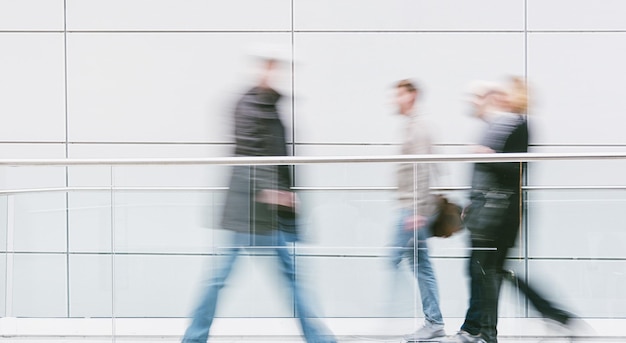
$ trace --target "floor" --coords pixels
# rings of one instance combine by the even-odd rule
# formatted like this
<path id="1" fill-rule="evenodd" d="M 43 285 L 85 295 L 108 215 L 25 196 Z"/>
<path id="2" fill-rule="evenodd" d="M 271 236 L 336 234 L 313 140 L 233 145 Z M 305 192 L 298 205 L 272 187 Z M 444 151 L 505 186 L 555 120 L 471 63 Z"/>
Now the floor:
<path id="1" fill-rule="evenodd" d="M 110 337 L 6 337 L 0 337 L 0 342 L 31 343 L 145 343 L 149 342 L 162 343 L 176 343 L 180 342 L 180 338 L 176 337 L 160 337 L 156 336 L 154 337 L 133 338 L 118 337 L 114 338 Z M 499 339 L 499 343 L 570 343 L 574 342 L 579 343 L 626 343 L 626 337 L 581 337 L 573 339 L 554 337 L 503 337 Z M 270 337 L 266 336 L 264 337 L 225 337 L 213 338 L 208 342 L 223 343 L 303 343 L 304 341 L 298 337 L 290 336 L 282 336 Z M 339 343 L 399 343 L 403 341 L 400 336 L 377 337 L 373 336 L 369 337 L 345 336 L 337 338 Z"/>

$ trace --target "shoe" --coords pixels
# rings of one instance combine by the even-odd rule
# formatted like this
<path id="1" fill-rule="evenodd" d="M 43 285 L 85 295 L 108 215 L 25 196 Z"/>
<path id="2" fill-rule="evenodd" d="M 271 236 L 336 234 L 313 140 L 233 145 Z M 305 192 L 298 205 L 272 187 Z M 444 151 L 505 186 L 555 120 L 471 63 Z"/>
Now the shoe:
<path id="1" fill-rule="evenodd" d="M 564 326 L 567 326 L 569 321 L 575 318 L 575 315 L 566 311 L 562 310 L 554 310 L 546 315 L 546 318 L 554 321 Z"/>
<path id="2" fill-rule="evenodd" d="M 426 324 L 419 329 L 412 333 L 404 336 L 403 339 L 404 342 L 426 342 L 434 340 L 438 341 L 439 338 L 445 337 L 445 332 L 442 326 L 438 326 L 430 325 Z"/>
<path id="3" fill-rule="evenodd" d="M 552 320 L 555 325 L 549 325 L 548 328 L 552 327 L 558 332 L 571 339 L 575 337 L 595 336 L 597 334 L 593 327 L 586 322 L 582 319 L 572 314 L 568 314 L 570 315 L 566 317 L 557 318 L 553 317 L 547 317 Z"/>
<path id="4" fill-rule="evenodd" d="M 465 331 L 461 330 L 461 331 L 457 332 L 457 334 L 453 336 L 447 337 L 439 341 L 441 343 L 486 343 L 486 341 L 482 338 L 481 338 L 480 334 L 476 335 L 473 335 Z"/>

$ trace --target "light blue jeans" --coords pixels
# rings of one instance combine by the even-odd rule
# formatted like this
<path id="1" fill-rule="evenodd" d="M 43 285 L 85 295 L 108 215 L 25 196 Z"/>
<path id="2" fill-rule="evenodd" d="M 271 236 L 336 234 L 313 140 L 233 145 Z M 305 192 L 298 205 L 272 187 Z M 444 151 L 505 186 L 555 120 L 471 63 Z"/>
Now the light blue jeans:
<path id="1" fill-rule="evenodd" d="M 332 343 L 336 342 L 332 334 L 319 320 L 303 295 L 303 291 L 296 279 L 293 257 L 289 252 L 289 247 L 286 242 L 290 240 L 289 234 L 281 231 L 266 235 L 254 235 L 236 232 L 232 232 L 232 246 L 226 249 L 224 262 L 218 266 L 212 278 L 209 282 L 192 316 L 192 322 L 186 331 L 182 343 L 206 343 L 215 313 L 220 289 L 224 287 L 227 278 L 232 270 L 241 249 L 246 248 L 259 249 L 260 251 L 273 250 L 279 258 L 282 273 L 286 277 L 294 297 L 296 312 L 303 333 L 307 343 Z"/>
<path id="2" fill-rule="evenodd" d="M 431 224 L 434 217 L 429 218 L 427 224 L 417 230 L 407 230 L 405 222 L 413 215 L 412 209 L 401 209 L 398 222 L 396 228 L 395 238 L 393 243 L 392 258 L 393 266 L 397 269 L 402 259 L 407 259 L 412 270 L 417 280 L 420 292 L 422 306 L 426 321 L 435 326 L 443 326 L 444 324 L 439 305 L 439 298 L 438 287 L 436 277 L 429 258 L 428 249 L 426 240 L 432 236 Z"/>

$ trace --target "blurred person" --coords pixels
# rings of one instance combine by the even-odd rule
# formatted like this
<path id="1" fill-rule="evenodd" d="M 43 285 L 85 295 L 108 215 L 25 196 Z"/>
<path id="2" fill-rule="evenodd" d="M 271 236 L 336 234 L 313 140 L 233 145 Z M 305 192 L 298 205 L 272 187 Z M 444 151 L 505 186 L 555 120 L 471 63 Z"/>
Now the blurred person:
<path id="1" fill-rule="evenodd" d="M 475 80 L 468 87 L 468 94 L 467 101 L 470 105 L 470 116 L 480 119 L 485 122 L 489 122 L 490 116 L 495 112 L 499 111 L 495 100 L 496 94 L 503 92 L 503 88 L 497 83 L 483 80 Z"/>
<path id="2" fill-rule="evenodd" d="M 429 258 L 426 240 L 433 235 L 430 224 L 436 211 L 435 200 L 430 193 L 430 177 L 431 165 L 422 163 L 403 163 L 398 166 L 397 176 L 399 211 L 391 257 L 394 269 L 398 269 L 403 259 L 407 259 L 413 272 L 417 278 L 425 320 L 423 326 L 412 333 L 403 337 L 406 342 L 416 342 L 435 339 L 445 336 L 443 317 L 440 310 L 437 280 Z M 398 108 L 399 114 L 404 117 L 404 134 L 401 149 L 401 154 L 430 154 L 432 149 L 432 143 L 431 132 L 424 117 L 419 111 L 417 105 L 417 100 L 421 92 L 416 83 L 410 80 L 403 80 L 396 83 L 395 103 Z"/>
<path id="3" fill-rule="evenodd" d="M 472 250 L 469 261 L 470 287 L 470 300 L 464 323 L 457 334 L 441 341 L 447 343 L 497 343 L 497 331 L 498 309 L 500 287 L 503 279 L 509 280 L 524 293 L 532 304 L 545 317 L 567 325 L 574 318 L 572 314 L 556 307 L 540 295 L 512 272 L 504 269 L 508 250 L 514 245 L 519 232 L 522 214 L 521 189 L 524 164 L 516 162 L 500 162 L 496 163 L 475 163 L 470 196 L 471 204 L 465 209 L 465 224 L 470 232 Z M 513 77 L 506 87 L 493 84 L 482 84 L 486 87 L 474 93 L 475 98 L 471 101 L 476 117 L 486 121 L 488 126 L 480 144 L 476 149 L 476 153 L 512 153 L 527 152 L 529 137 L 526 115 L 528 104 L 527 86 L 523 78 Z"/>
<path id="4" fill-rule="evenodd" d="M 527 114 L 529 104 L 528 93 L 528 86 L 524 78 L 520 77 L 512 77 L 510 81 L 510 85 L 511 89 L 509 93 L 509 105 L 512 113 L 523 115 Z"/>
<path id="5" fill-rule="evenodd" d="M 289 166 L 279 165 L 242 166 L 233 166 L 221 224 L 224 229 L 231 231 L 230 243 L 225 252 L 225 262 L 218 266 L 202 295 L 193 314 L 192 320 L 183 337 L 182 343 L 206 343 L 217 305 L 219 291 L 223 288 L 241 249 L 268 251 L 274 251 L 279 259 L 281 271 L 286 278 L 294 297 L 296 314 L 306 342 L 311 343 L 336 343 L 334 336 L 318 319 L 303 293 L 303 289 L 296 278 L 293 256 L 289 252 L 288 243 L 296 240 L 296 195 L 290 191 L 291 177 Z M 243 95 L 235 106 L 234 117 L 235 156 L 283 156 L 287 154 L 285 131 L 276 106 L 281 96 L 272 86 L 272 81 L 281 60 L 265 55 L 257 56 L 262 65 L 257 84 Z"/>

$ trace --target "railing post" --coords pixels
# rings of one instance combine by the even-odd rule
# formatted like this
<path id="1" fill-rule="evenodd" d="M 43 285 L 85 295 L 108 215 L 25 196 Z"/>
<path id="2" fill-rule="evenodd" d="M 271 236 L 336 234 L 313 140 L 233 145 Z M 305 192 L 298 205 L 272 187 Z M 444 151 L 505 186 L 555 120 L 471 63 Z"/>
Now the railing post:
<path id="1" fill-rule="evenodd" d="M 6 276 L 5 285 L 5 317 L 13 317 L 13 299 L 14 253 L 14 240 L 15 216 L 14 195 L 7 195 L 7 217 L 6 248 L 6 271 L 5 278 Z"/>

